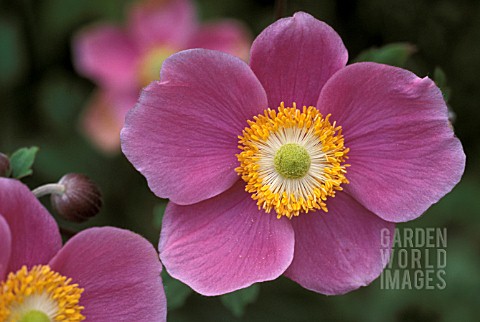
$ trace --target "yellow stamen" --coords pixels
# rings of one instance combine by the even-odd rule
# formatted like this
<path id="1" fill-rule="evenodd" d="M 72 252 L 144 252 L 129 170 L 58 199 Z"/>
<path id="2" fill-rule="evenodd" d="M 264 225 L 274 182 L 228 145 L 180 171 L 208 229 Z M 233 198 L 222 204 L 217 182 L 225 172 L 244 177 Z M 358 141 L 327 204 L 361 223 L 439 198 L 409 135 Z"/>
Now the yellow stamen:
<path id="1" fill-rule="evenodd" d="M 25 266 L 15 273 L 10 273 L 5 281 L 1 282 L 0 287 L 0 321 L 10 322 L 28 320 L 33 311 L 39 312 L 46 316 L 52 321 L 64 321 L 75 322 L 84 320 L 86 318 L 80 313 L 84 308 L 79 303 L 83 289 L 79 288 L 77 284 L 71 284 L 71 279 L 63 276 L 51 270 L 49 266 L 43 265 L 41 266 L 35 266 L 30 270 Z"/>
<path id="2" fill-rule="evenodd" d="M 277 111 L 269 108 L 261 115 L 255 116 L 253 121 L 248 121 L 249 126 L 244 129 L 242 134 L 239 138 L 239 149 L 243 151 L 237 155 L 240 165 L 235 171 L 239 174 L 246 183 L 246 191 L 252 194 L 252 199 L 256 200 L 259 209 L 264 209 L 268 214 L 273 209 L 276 213 L 278 218 L 285 216 L 289 218 L 311 211 L 319 210 L 328 211 L 326 203 L 327 197 L 334 197 L 336 191 L 344 190 L 340 184 L 349 183 L 345 176 L 348 164 L 344 164 L 349 149 L 344 147 L 344 140 L 341 126 L 336 126 L 336 122 L 330 123 L 330 114 L 323 118 L 322 114 L 313 106 L 305 107 L 301 110 L 296 108 L 296 104 L 286 108 L 282 102 Z M 287 175 L 278 164 L 279 160 L 278 153 L 284 154 L 287 147 L 289 161 L 282 166 L 294 175 Z M 303 168 L 296 171 L 290 167 L 296 164 Z M 308 163 L 304 151 L 309 154 Z"/>

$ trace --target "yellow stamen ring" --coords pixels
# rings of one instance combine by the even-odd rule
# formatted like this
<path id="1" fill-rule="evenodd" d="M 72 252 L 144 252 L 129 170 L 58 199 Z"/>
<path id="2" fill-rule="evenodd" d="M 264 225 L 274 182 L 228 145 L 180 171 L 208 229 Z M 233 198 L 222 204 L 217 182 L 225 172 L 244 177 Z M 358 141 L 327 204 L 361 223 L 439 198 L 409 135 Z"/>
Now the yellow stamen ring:
<path id="1" fill-rule="evenodd" d="M 330 114 L 323 118 L 322 114 L 313 106 L 305 107 L 301 110 L 296 108 L 296 104 L 286 108 L 282 102 L 277 111 L 269 108 L 261 115 L 255 116 L 253 121 L 248 120 L 248 125 L 239 138 L 239 149 L 243 151 L 236 155 L 241 165 L 234 170 L 239 174 L 246 183 L 246 191 L 252 194 L 252 199 L 256 200 L 259 209 L 264 209 L 268 214 L 273 209 L 277 214 L 277 218 L 284 216 L 291 218 L 300 214 L 318 210 L 328 211 L 326 204 L 327 197 L 334 197 L 336 191 L 344 190 L 340 185 L 349 183 L 345 176 L 348 164 L 344 164 L 349 149 L 344 147 L 344 140 L 341 126 L 336 126 L 336 122 L 330 123 Z"/>
<path id="2" fill-rule="evenodd" d="M 20 270 L 15 273 L 10 273 L 5 281 L 0 283 L 0 321 L 10 322 L 29 321 L 35 318 L 39 319 L 40 316 L 49 318 L 49 321 L 62 321 L 77 322 L 85 319 L 81 312 L 84 308 L 79 303 L 83 289 L 79 288 L 77 284 L 71 284 L 71 279 L 63 276 L 51 270 L 49 266 L 42 265 L 40 266 L 35 266 L 29 270 L 24 265 Z"/>

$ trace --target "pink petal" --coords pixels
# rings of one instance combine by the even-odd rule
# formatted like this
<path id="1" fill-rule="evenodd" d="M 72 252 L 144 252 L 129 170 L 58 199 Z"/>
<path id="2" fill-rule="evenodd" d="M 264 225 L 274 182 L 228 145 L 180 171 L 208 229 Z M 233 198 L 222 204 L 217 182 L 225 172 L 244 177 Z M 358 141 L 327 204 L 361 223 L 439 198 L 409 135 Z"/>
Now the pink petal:
<path id="1" fill-rule="evenodd" d="M 183 48 L 193 32 L 194 32 L 197 25 L 195 10 L 191 1 L 185 0 L 146 0 L 139 3 L 132 8 L 129 14 L 129 24 L 128 29 L 131 33 L 131 37 L 143 51 L 156 46 L 169 46 L 175 48 Z"/>
<path id="2" fill-rule="evenodd" d="M 12 238 L 8 224 L 1 214 L 0 216 L 0 283 L 5 278 L 7 271 L 11 254 Z"/>
<path id="3" fill-rule="evenodd" d="M 16 272 L 23 265 L 29 266 L 47 263 L 61 247 L 61 238 L 57 224 L 53 218 L 27 187 L 19 181 L 12 179 L 0 178 L 0 213 L 8 224 L 11 236 L 11 255 L 7 272 Z"/>
<path id="4" fill-rule="evenodd" d="M 267 214 L 257 208 L 256 204 L 244 190 L 244 182 L 238 182 L 231 189 L 216 197 L 194 205 L 184 206 L 169 203 L 164 217 L 159 246 L 160 256 L 169 274 L 187 284 L 200 294 L 209 296 L 223 294 L 246 287 L 257 282 L 272 280 L 282 274 L 291 262 L 293 256 L 294 236 L 290 222 L 285 218 L 277 219 L 275 214 Z"/>
<path id="5" fill-rule="evenodd" d="M 302 214 L 291 221 L 295 231 L 295 256 L 285 275 L 306 288 L 323 294 L 332 295 L 343 294 L 369 284 L 381 274 L 390 257 L 391 248 L 393 237 L 395 225 L 381 219 L 366 209 L 346 193 L 340 192 L 335 197 L 327 200 L 328 213 L 318 212 Z"/>
<path id="6" fill-rule="evenodd" d="M 251 38 L 250 34 L 245 26 L 239 22 L 234 20 L 225 20 L 223 21 L 202 25 L 196 34 L 192 38 L 188 46 L 190 48 L 204 48 L 222 51 L 236 56 L 246 61 L 247 61 L 251 44 Z"/>
<path id="7" fill-rule="evenodd" d="M 140 236 L 129 231 L 110 227 L 88 229 L 71 238 L 55 257 L 51 260 L 50 265 L 54 271 L 70 278 L 84 290 L 79 303 L 86 308 L 82 312 L 89 321 L 166 321 L 166 300 L 160 275 L 162 267 L 154 247 L 146 240 Z"/>
<path id="8" fill-rule="evenodd" d="M 270 108 L 277 108 L 283 100 L 288 107 L 295 101 L 299 106 L 308 105 L 315 105 L 322 87 L 329 78 L 337 71 L 345 66 L 348 58 L 348 53 L 339 35 L 328 25 L 303 12 L 298 12 L 293 17 L 281 19 L 266 28 L 257 38 L 252 45 L 250 65 L 266 90 Z"/>
<path id="9" fill-rule="evenodd" d="M 113 89 L 125 89 L 136 88 L 138 82 L 139 82 L 136 69 L 136 62 L 138 54 L 134 44 L 120 28 L 108 25 L 99 25 L 90 27 L 77 34 L 74 39 L 73 46 L 74 61 L 77 71 L 84 76 L 91 78 L 101 86 Z"/>
<path id="10" fill-rule="evenodd" d="M 107 154 L 115 154 L 120 152 L 120 132 L 123 126 L 126 112 L 135 105 L 137 97 L 134 92 L 127 91 L 122 93 L 110 91 L 96 91 L 93 95 L 84 112 L 81 121 L 82 130 L 97 148 Z"/>
<path id="11" fill-rule="evenodd" d="M 332 119 L 342 126 L 345 139 L 345 145 L 351 149 L 348 162 L 352 165 L 347 170 L 347 177 L 352 184 L 344 186 L 346 190 L 367 208 L 385 220 L 399 222 L 411 220 L 421 215 L 425 210 L 451 190 L 459 181 L 464 171 L 465 157 L 460 141 L 456 138 L 449 124 L 447 108 L 441 93 L 432 80 L 425 78 L 421 79 L 409 71 L 389 66 L 372 63 L 361 63 L 352 65 L 337 73 L 326 85 L 320 96 L 318 106 L 322 113 L 332 113 Z"/>
<path id="12" fill-rule="evenodd" d="M 239 152 L 237 146 L 238 138 L 249 119 L 263 111 L 267 103 L 265 93 L 256 77 L 245 63 L 237 58 L 223 53 L 200 49 L 194 49 L 175 54 L 165 61 L 161 74 L 161 82 L 154 82 L 144 90 L 136 107 L 127 115 L 126 122 L 121 134 L 122 150 L 138 171 L 146 177 L 151 190 L 160 197 L 167 198 L 178 204 L 192 204 L 217 195 L 229 188 L 239 179 L 234 170 L 239 164 L 235 155 Z"/>

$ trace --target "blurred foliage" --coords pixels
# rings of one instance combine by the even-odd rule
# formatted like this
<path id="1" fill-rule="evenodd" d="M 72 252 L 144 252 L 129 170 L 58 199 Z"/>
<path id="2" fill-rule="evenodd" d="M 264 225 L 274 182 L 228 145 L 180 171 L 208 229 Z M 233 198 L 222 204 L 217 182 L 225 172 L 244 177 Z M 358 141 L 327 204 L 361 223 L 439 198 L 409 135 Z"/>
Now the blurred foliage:
<path id="1" fill-rule="evenodd" d="M 18 23 L 14 20 L 5 17 L 1 14 L 0 19 L 0 57 L 2 58 L 0 61 L 0 69 L 3 73 L 0 73 L 0 84 L 2 87 L 6 87 L 19 81 L 22 74 L 26 68 L 24 45 Z"/>
<path id="2" fill-rule="evenodd" d="M 229 309 L 230 309 L 234 316 L 238 318 L 242 317 L 245 313 L 247 305 L 255 302 L 259 295 L 260 288 L 259 284 L 254 284 L 249 287 L 221 296 L 220 298 L 223 304 Z"/>
<path id="3" fill-rule="evenodd" d="M 434 71 L 434 79 L 437 86 L 442 90 L 443 96 L 446 102 L 448 103 L 449 99 L 450 99 L 451 91 L 450 87 L 448 87 L 447 82 L 447 78 L 445 72 L 440 67 L 436 67 Z"/>
<path id="4" fill-rule="evenodd" d="M 399 227 L 448 227 L 447 289 L 443 290 L 381 290 L 378 280 L 370 286 L 343 296 L 329 297 L 307 291 L 285 277 L 262 285 L 260 295 L 256 289 L 248 289 L 219 299 L 197 295 L 184 285 L 163 273 L 169 304 L 169 321 L 437 321 L 477 321 L 480 313 L 480 233 L 480 144 L 479 108 L 480 94 L 478 75 L 480 68 L 480 2 L 473 0 L 404 0 L 398 1 L 376 0 L 310 0 L 284 1 L 284 6 L 276 12 L 273 0 L 197 0 L 201 20 L 229 17 L 243 20 L 255 35 L 275 20 L 276 15 L 286 16 L 303 9 L 331 25 L 341 36 L 351 56 L 361 60 L 375 60 L 403 66 L 419 75 L 432 77 L 442 89 L 457 117 L 454 126 L 467 154 L 467 168 L 463 181 L 449 194 L 419 219 Z M 157 246 L 161 219 L 166 204 L 150 192 L 144 179 L 123 156 L 107 157 L 95 150 L 78 130 L 78 119 L 94 87 L 92 83 L 76 74 L 71 63 L 71 40 L 76 31 L 89 23 L 102 20 L 122 21 L 127 0 L 17 0 L 0 0 L 0 151 L 9 154 L 21 147 L 35 145 L 41 148 L 34 166 L 35 175 L 23 179 L 31 188 L 50 182 L 55 182 L 66 172 L 84 172 L 98 183 L 105 196 L 105 206 L 100 215 L 85 224 L 72 224 L 56 218 L 64 228 L 77 231 L 91 225 L 112 225 L 130 229 L 141 234 Z"/>
<path id="5" fill-rule="evenodd" d="M 353 61 L 358 62 L 370 61 L 400 67 L 404 67 L 408 59 L 415 51 L 415 47 L 408 43 L 392 43 L 379 48 L 372 48 L 361 52 Z"/>
<path id="6" fill-rule="evenodd" d="M 186 301 L 189 296 L 193 291 L 191 288 L 179 281 L 173 278 L 164 271 L 162 273 L 162 278 L 165 290 L 166 295 L 168 300 L 167 305 L 169 311 L 182 307 Z"/>

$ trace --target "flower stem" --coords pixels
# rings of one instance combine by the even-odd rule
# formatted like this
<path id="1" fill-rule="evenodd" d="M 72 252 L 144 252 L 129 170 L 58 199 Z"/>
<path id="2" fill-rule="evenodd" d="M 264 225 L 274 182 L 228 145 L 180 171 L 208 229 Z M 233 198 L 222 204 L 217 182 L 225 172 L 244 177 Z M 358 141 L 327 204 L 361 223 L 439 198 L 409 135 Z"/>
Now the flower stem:
<path id="1" fill-rule="evenodd" d="M 40 198 L 46 195 L 51 194 L 63 194 L 65 191 L 65 186 L 61 184 L 55 183 L 50 183 L 52 184 L 47 184 L 36 188 L 31 192 L 38 198 Z"/>

